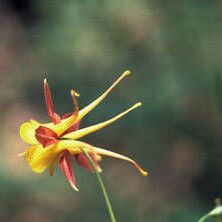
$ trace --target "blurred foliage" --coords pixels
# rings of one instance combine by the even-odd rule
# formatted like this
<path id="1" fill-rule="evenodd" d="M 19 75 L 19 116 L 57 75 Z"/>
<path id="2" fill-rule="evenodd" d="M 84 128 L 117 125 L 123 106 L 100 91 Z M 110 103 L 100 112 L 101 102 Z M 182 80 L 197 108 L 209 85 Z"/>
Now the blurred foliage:
<path id="1" fill-rule="evenodd" d="M 122 162 L 104 159 L 102 163 L 107 184 L 114 206 L 118 221 L 154 221 L 197 221 L 203 213 L 210 209 L 212 200 L 216 197 L 221 197 L 222 177 L 221 157 L 222 153 L 221 145 L 222 79 L 222 43 L 221 16 L 222 4 L 220 0 L 212 1 L 207 0 L 199 1 L 144 0 L 100 1 L 60 1 L 6 0 L 0 2 L 0 72 L 1 95 L 0 99 L 1 119 L 1 147 L 2 151 L 0 197 L 0 220 L 11 221 L 86 221 L 105 221 L 106 213 L 99 190 L 93 176 L 79 169 L 75 170 L 81 192 L 75 193 L 70 189 L 59 171 L 50 179 L 47 174 L 34 176 L 29 170 L 27 165 L 15 156 L 24 149 L 24 144 L 20 141 L 18 130 L 20 123 L 30 118 L 47 121 L 42 89 L 43 79 L 47 77 L 51 87 L 56 108 L 59 113 L 64 113 L 73 109 L 69 93 L 70 89 L 74 88 L 82 94 L 79 100 L 82 107 L 98 96 L 120 73 L 129 68 L 134 74 L 127 80 L 83 122 L 83 126 L 104 120 L 140 99 L 144 105 L 141 110 L 131 114 L 123 120 L 101 132 L 86 137 L 85 141 L 103 147 L 111 147 L 116 151 L 133 157 L 150 171 L 150 177 L 144 179 Z"/>

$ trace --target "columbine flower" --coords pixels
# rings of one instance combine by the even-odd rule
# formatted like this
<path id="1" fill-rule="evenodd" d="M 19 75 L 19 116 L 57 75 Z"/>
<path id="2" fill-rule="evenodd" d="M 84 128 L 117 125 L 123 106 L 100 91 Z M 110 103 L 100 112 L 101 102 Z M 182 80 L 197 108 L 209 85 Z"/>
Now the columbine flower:
<path id="1" fill-rule="evenodd" d="M 83 109 L 79 110 L 77 101 L 78 93 L 71 89 L 71 94 L 75 108 L 75 112 L 64 114 L 61 118 L 56 112 L 55 114 L 50 91 L 46 78 L 44 81 L 44 91 L 46 106 L 51 122 L 49 123 L 40 123 L 32 119 L 28 122 L 23 123 L 20 128 L 20 136 L 25 142 L 31 145 L 27 150 L 20 155 L 26 158 L 32 171 L 38 173 L 42 173 L 48 166 L 51 177 L 53 175 L 54 167 L 57 161 L 60 168 L 66 177 L 71 186 L 76 190 L 78 190 L 76 184 L 73 168 L 73 162 L 72 155 L 79 165 L 92 172 L 94 172 L 88 160 L 82 150 L 85 149 L 89 154 L 97 168 L 98 172 L 102 171 L 98 163 L 102 156 L 108 156 L 125 160 L 131 163 L 140 171 L 142 175 L 146 176 L 147 172 L 142 169 L 135 161 L 123 155 L 93 146 L 78 140 L 79 139 L 87 135 L 103 128 L 114 122 L 141 105 L 141 102 L 137 103 L 130 108 L 114 117 L 104 122 L 81 129 L 79 129 L 80 123 L 84 116 L 96 107 L 114 88 L 121 80 L 130 74 L 130 71 L 125 71 L 103 94 Z"/>

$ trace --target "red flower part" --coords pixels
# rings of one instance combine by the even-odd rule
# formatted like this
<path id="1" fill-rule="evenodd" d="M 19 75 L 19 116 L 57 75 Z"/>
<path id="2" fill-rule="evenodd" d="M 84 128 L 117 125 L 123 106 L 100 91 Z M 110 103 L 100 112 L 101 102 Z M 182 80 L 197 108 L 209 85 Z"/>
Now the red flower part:
<path id="1" fill-rule="evenodd" d="M 67 113 L 62 115 L 62 119 L 65 119 L 73 115 L 73 113 Z"/>
<path id="2" fill-rule="evenodd" d="M 44 93 L 46 105 L 47 110 L 48 114 L 48 115 L 53 123 L 56 124 L 60 122 L 61 120 L 60 116 L 56 113 L 54 112 L 54 108 L 51 95 L 50 89 L 46 79 L 44 79 Z"/>
<path id="3" fill-rule="evenodd" d="M 78 122 L 74 124 L 67 130 L 62 134 L 62 136 L 68 133 L 74 132 L 75 131 L 79 129 L 80 125 L 80 121 L 78 121 Z"/>
<path id="4" fill-rule="evenodd" d="M 78 188 L 76 187 L 76 183 L 74 175 L 73 166 L 71 157 L 70 153 L 66 150 L 62 152 L 59 157 L 59 166 L 65 176 L 72 187 L 74 189 L 77 191 L 78 191 Z"/>
<path id="5" fill-rule="evenodd" d="M 77 162 L 80 166 L 93 173 L 94 173 L 94 169 L 92 167 L 90 163 L 85 155 L 86 154 L 81 153 L 76 155 L 75 154 L 75 158 Z M 101 172 L 101 169 L 95 157 L 95 154 L 90 154 L 90 156 L 96 166 L 98 171 Z"/>
<path id="6" fill-rule="evenodd" d="M 58 137 L 56 133 L 52 130 L 46 127 L 42 126 L 38 127 L 35 131 L 35 136 L 39 143 L 41 143 L 43 147 L 46 147 L 55 143 L 58 141 Z"/>

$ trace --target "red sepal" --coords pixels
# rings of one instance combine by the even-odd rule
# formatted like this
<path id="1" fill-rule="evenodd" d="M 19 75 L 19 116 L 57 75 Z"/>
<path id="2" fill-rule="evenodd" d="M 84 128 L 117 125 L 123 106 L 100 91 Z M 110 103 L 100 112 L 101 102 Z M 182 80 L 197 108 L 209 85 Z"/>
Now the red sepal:
<path id="1" fill-rule="evenodd" d="M 76 155 L 75 154 L 75 158 L 77 162 L 80 166 L 93 173 L 94 173 L 94 169 L 92 167 L 90 163 L 85 155 L 86 154 L 81 153 Z M 96 160 L 95 156 L 94 154 L 90 154 L 90 156 L 92 159 L 98 170 L 101 171 L 101 169 L 97 161 Z"/>
<path id="2" fill-rule="evenodd" d="M 60 116 L 56 113 L 54 112 L 54 108 L 52 100 L 51 93 L 49 86 L 45 78 L 44 83 L 44 93 L 46 105 L 47 110 L 48 114 L 48 115 L 53 123 L 56 124 L 60 122 L 61 120 Z"/>
<path id="3" fill-rule="evenodd" d="M 67 113 L 62 115 L 62 119 L 64 119 L 68 118 L 74 114 L 72 113 Z"/>
<path id="4" fill-rule="evenodd" d="M 62 152 L 59 157 L 59 166 L 62 171 L 64 175 L 65 176 L 72 187 L 74 189 L 77 191 L 78 191 L 78 188 L 76 187 L 76 183 L 74 175 L 73 165 L 70 153 L 66 150 Z"/>
<path id="5" fill-rule="evenodd" d="M 40 143 L 44 146 L 42 147 L 46 147 L 55 143 L 58 141 L 58 137 L 56 133 L 52 130 L 46 127 L 42 126 L 38 127 L 35 131 L 35 136 L 39 143 Z"/>

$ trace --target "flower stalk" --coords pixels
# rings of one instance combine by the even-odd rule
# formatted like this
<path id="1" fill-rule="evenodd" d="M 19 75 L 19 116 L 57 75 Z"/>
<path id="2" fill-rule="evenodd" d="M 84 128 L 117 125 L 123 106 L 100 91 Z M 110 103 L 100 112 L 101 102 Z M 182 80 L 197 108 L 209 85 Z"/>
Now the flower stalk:
<path id="1" fill-rule="evenodd" d="M 105 186 L 103 182 L 102 178 L 99 173 L 96 166 L 95 165 L 92 159 L 88 153 L 85 149 L 81 149 L 83 153 L 84 153 L 95 173 L 99 184 L 102 191 L 103 195 L 106 205 L 108 213 L 109 213 L 110 219 L 111 222 L 116 222 L 116 219 L 112 208 L 111 203 L 108 196 Z"/>

